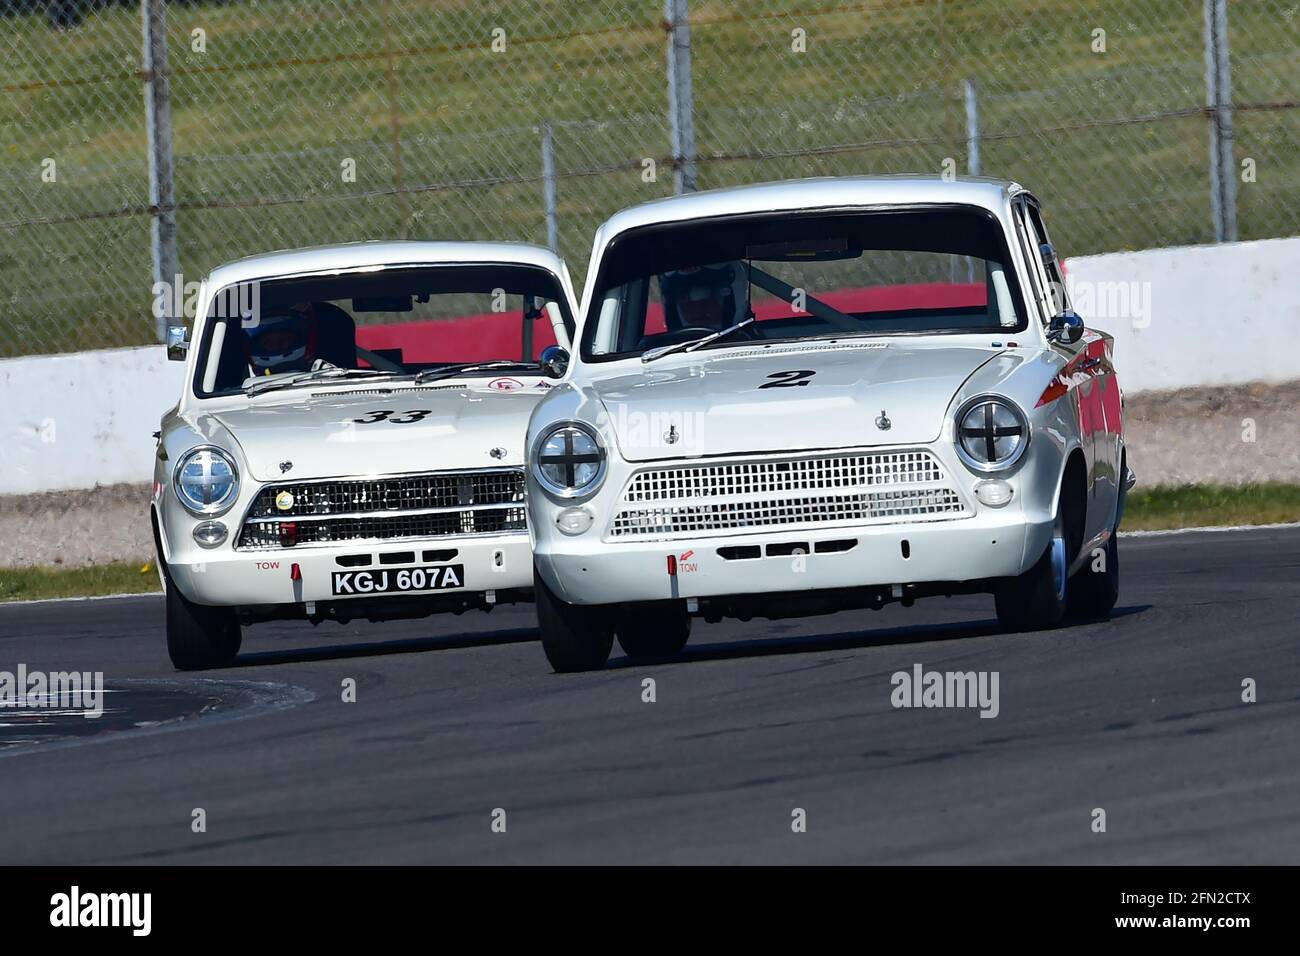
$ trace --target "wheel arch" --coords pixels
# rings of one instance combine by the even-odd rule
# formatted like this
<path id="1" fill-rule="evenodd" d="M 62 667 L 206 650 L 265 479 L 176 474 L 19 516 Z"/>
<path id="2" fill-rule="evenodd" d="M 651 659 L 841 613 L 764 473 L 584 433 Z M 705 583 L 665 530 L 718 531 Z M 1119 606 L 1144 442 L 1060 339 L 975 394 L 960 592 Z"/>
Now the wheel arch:
<path id="1" fill-rule="evenodd" d="M 1088 493 L 1087 462 L 1082 448 L 1076 445 L 1066 455 L 1057 487 L 1056 508 L 1067 507 L 1067 560 L 1072 563 L 1082 549 L 1087 525 Z"/>
<path id="2" fill-rule="evenodd" d="M 151 503 L 150 508 L 150 518 L 152 533 L 155 549 L 155 557 L 160 585 L 165 593 L 169 586 L 169 576 L 167 570 L 169 552 L 166 545 L 166 540 L 161 527 L 157 506 Z"/>

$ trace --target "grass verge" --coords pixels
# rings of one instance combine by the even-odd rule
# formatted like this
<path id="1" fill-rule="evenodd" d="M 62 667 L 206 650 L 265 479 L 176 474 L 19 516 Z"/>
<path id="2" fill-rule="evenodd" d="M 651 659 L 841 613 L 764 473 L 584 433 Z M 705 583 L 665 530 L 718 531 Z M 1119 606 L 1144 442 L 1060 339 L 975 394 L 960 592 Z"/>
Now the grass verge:
<path id="1" fill-rule="evenodd" d="M 138 562 L 115 562 L 110 564 L 79 568 L 37 567 L 25 568 L 0 568 L 0 602 L 60 598 L 157 591 L 159 587 L 158 577 L 152 562 L 145 564 Z"/>
<path id="2" fill-rule="evenodd" d="M 1161 486 L 1135 489 L 1128 498 L 1122 530 L 1164 530 L 1193 527 L 1269 524 L 1300 521 L 1300 484 L 1258 483 L 1235 487 L 1212 485 L 1198 485 L 1173 487 Z"/>
<path id="3" fill-rule="evenodd" d="M 1236 487 L 1204 485 L 1136 489 L 1128 498 L 1123 530 L 1165 530 L 1191 527 L 1268 524 L 1300 521 L 1300 484 L 1264 483 Z M 85 568 L 0 568 L 0 602 L 147 592 L 158 591 L 158 579 L 152 563 L 117 562 Z"/>

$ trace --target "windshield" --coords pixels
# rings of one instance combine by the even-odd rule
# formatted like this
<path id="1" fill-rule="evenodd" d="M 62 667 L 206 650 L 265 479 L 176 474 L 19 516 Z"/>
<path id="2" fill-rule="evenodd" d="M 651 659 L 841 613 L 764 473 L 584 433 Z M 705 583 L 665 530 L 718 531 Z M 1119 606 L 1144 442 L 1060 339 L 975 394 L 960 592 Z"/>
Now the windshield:
<path id="1" fill-rule="evenodd" d="M 700 351 L 750 345 L 757 341 L 785 341 L 881 334 L 1004 332 L 1026 329 L 1026 313 L 1000 223 L 985 211 L 959 208 L 826 214 L 776 213 L 645 227 L 619 236 L 605 252 L 582 342 L 582 359 L 592 361 L 667 354 L 670 347 L 696 341 L 754 318 L 753 322 L 700 346 Z"/>
<path id="2" fill-rule="evenodd" d="M 422 371 L 458 364 L 516 363 L 532 367 L 543 349 L 557 342 L 557 325 L 567 339 L 572 336 L 573 319 L 558 279 L 546 269 L 517 265 L 448 265 L 263 281 L 221 291 L 214 299 L 203 334 L 195 390 L 202 397 L 273 387 L 377 377 L 415 377 Z M 500 373 L 502 364 L 493 364 L 486 368 L 465 370 L 467 375 Z"/>

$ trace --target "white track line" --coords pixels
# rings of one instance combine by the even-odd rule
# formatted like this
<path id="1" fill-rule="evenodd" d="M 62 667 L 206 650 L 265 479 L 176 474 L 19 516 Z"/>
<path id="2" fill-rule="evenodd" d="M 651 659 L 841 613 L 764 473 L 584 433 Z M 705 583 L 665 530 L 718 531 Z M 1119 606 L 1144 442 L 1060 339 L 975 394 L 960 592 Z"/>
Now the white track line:
<path id="1" fill-rule="evenodd" d="M 59 598 L 11 601 L 0 601 L 0 608 L 11 606 L 25 606 L 62 603 L 113 600 L 128 598 L 149 597 L 163 596 L 163 591 L 144 592 Z"/>
<path id="2" fill-rule="evenodd" d="M 1261 530 L 1291 529 L 1300 528 L 1300 522 L 1289 522 L 1268 524 L 1233 526 L 1213 526 L 1158 530 L 1120 531 L 1120 537 L 1149 537 L 1172 536 L 1199 533 L 1216 533 Z"/>

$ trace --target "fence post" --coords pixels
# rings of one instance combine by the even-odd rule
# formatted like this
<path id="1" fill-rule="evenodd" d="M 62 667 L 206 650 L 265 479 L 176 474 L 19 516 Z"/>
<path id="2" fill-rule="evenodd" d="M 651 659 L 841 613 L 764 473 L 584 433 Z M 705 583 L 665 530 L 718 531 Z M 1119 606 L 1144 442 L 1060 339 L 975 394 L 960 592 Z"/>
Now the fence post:
<path id="1" fill-rule="evenodd" d="M 965 79 L 964 84 L 967 143 L 968 175 L 977 176 L 981 175 L 980 142 L 980 131 L 976 87 L 974 79 Z"/>
<path id="2" fill-rule="evenodd" d="M 390 135 L 392 148 L 394 195 L 398 219 L 398 236 L 404 239 L 408 237 L 409 212 L 405 195 L 399 109 L 400 111 L 397 69 L 391 38 L 391 19 L 390 0 L 383 0 L 381 11 L 383 26 L 383 40 L 386 63 L 387 91 L 389 107 Z"/>
<path id="3" fill-rule="evenodd" d="M 1212 213 L 1217 243 L 1237 240 L 1236 187 L 1236 172 L 1233 147 L 1234 141 L 1231 72 L 1228 32 L 1227 0 L 1204 0 L 1204 21 L 1207 106 L 1210 118 L 1210 172 Z"/>
<path id="4" fill-rule="evenodd" d="M 151 209 L 151 250 L 154 283 L 166 283 L 169 289 L 177 281 L 179 270 L 177 254 L 172 131 L 166 41 L 166 0 L 141 0 L 143 43 L 143 70 L 148 144 L 149 202 Z M 182 319 L 183 316 L 158 316 L 156 332 L 159 341 L 165 341 L 169 319 Z M 181 295 L 175 292 L 166 301 L 176 301 Z"/>
<path id="5" fill-rule="evenodd" d="M 693 89 L 689 16 L 689 0 L 664 0 L 665 29 L 668 35 L 667 46 L 667 75 L 670 125 L 672 141 L 674 194 L 697 190 L 697 183 Z"/>
<path id="6" fill-rule="evenodd" d="M 967 167 L 968 176 L 981 176 L 980 131 L 976 85 L 973 79 L 969 78 L 963 81 L 966 127 Z M 965 256 L 965 280 L 969 285 L 975 282 L 976 273 L 973 257 Z"/>
<path id="7" fill-rule="evenodd" d="M 543 122 L 541 126 L 542 177 L 543 185 L 543 197 L 546 223 L 547 245 L 554 252 L 559 253 L 558 237 L 557 190 L 552 123 L 548 120 Z"/>

